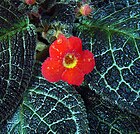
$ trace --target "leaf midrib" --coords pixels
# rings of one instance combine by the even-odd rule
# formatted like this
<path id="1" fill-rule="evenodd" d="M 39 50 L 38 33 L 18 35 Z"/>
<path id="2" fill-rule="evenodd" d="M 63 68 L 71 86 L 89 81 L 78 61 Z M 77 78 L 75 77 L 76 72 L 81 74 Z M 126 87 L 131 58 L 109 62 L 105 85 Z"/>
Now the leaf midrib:
<path id="1" fill-rule="evenodd" d="M 15 28 L 11 30 L 9 29 L 10 30 L 4 29 L 0 29 L 7 32 L 4 33 L 6 34 L 0 35 L 0 41 L 4 39 L 2 38 L 9 37 L 10 37 L 14 35 L 19 32 L 26 30 L 28 30 L 26 29 L 30 26 L 29 25 L 27 18 L 26 20 L 21 21 L 18 28 L 17 25 Z M 25 24 L 21 26 L 23 27 L 20 27 L 20 24 L 23 24 L 23 23 Z M 14 26 L 15 25 L 17 24 L 13 24 L 13 28 Z"/>
<path id="2" fill-rule="evenodd" d="M 80 24 L 85 28 L 86 26 L 87 29 L 99 29 L 103 31 L 114 32 L 120 33 L 128 36 L 134 39 L 140 39 L 140 37 L 139 37 L 132 36 L 131 32 L 130 35 L 128 31 L 128 33 L 123 30 L 118 29 L 114 29 L 114 28 L 110 26 L 109 28 L 107 25 L 100 26 L 102 25 L 93 25 L 93 26 L 86 24 Z M 91 30 L 91 31 L 92 31 L 93 30 Z"/>

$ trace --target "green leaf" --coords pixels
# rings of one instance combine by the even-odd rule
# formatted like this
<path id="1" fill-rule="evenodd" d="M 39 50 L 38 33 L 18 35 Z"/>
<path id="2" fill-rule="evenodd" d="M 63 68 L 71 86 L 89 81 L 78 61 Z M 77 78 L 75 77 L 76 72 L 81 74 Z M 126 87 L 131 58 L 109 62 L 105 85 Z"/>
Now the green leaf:
<path id="1" fill-rule="evenodd" d="M 41 76 L 40 71 L 40 66 L 36 66 L 36 69 L 34 73 L 36 75 L 32 78 L 32 82 L 30 85 L 23 98 L 23 102 L 20 106 L 18 111 L 15 114 L 12 119 L 8 121 L 7 126 L 7 132 L 12 133 L 25 133 L 23 134 L 32 133 L 37 133 L 41 134 L 46 133 L 68 134 L 87 134 L 88 132 L 88 124 L 86 112 L 83 102 L 80 96 L 75 90 L 75 89 L 65 83 L 61 82 L 60 83 L 52 84 L 48 82 Z"/>
<path id="2" fill-rule="evenodd" d="M 138 134 L 140 131 L 139 123 L 140 121 L 140 117 L 133 115 L 126 111 L 123 111 L 116 105 L 113 106 L 112 104 L 108 102 L 103 100 L 100 95 L 95 94 L 95 92 L 90 90 L 90 89 L 83 87 L 81 87 L 77 89 L 81 96 L 84 101 L 86 108 L 89 122 L 90 132 L 92 134 L 100 133 L 103 134 Z"/>
<path id="3" fill-rule="evenodd" d="M 18 105 L 22 98 L 22 95 L 24 91 L 28 85 L 32 72 L 32 67 L 34 64 L 34 58 L 36 42 L 34 30 L 33 26 L 29 24 L 29 19 L 25 16 L 24 16 L 14 8 L 6 2 L 2 1 L 0 4 L 0 56 L 0 123 L 7 119 L 13 112 Z"/>
<path id="4" fill-rule="evenodd" d="M 74 24 L 74 22 L 76 18 L 75 19 L 75 14 L 76 4 L 71 3 L 67 4 L 62 3 L 58 3 L 56 4 L 50 9 L 52 13 L 52 16 L 46 16 L 47 12 L 42 13 L 42 15 L 41 20 L 43 25 L 45 26 L 47 26 L 45 25 L 50 26 L 50 27 L 47 32 L 46 34 L 46 38 L 49 43 L 52 43 L 56 37 L 53 35 L 57 35 L 60 31 L 68 37 L 71 35 L 72 35 L 72 31 Z M 63 16 L 62 14 L 63 12 Z"/>
<path id="5" fill-rule="evenodd" d="M 140 22 L 140 3 L 135 1 L 135 4 L 122 8 L 118 10 L 117 4 L 111 3 L 108 6 L 101 8 L 94 13 L 91 20 L 81 20 L 81 24 L 77 26 L 77 33 L 76 33 L 79 37 L 83 39 L 84 48 L 91 50 L 95 56 L 96 66 L 89 76 L 86 77 L 86 81 L 90 88 L 103 97 L 104 100 L 107 100 L 113 104 L 117 104 L 120 108 L 129 110 L 132 113 L 140 116 L 140 93 L 139 95 L 140 89 Z"/>

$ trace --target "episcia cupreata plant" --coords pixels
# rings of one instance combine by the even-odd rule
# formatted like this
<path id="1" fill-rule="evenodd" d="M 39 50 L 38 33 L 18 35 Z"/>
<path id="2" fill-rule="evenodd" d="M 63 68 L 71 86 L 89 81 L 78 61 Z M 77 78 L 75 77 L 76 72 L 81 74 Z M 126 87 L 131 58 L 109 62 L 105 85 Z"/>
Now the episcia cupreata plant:
<path id="1" fill-rule="evenodd" d="M 79 0 L 42 0 L 30 1 L 4 0 L 0 2 L 0 134 L 54 134 L 52 133 L 61 134 L 93 134 L 97 133 L 108 134 L 135 134 L 140 133 L 140 0 L 89 0 L 85 1 Z M 95 68 L 88 74 L 84 76 L 84 81 L 80 86 L 70 85 L 63 81 L 55 82 L 50 82 L 45 79 L 41 72 L 41 66 L 45 59 L 49 57 L 49 47 L 56 39 L 59 33 L 63 34 L 68 38 L 72 36 L 78 37 L 82 40 L 83 50 L 89 50 L 94 54 L 95 60 Z"/>

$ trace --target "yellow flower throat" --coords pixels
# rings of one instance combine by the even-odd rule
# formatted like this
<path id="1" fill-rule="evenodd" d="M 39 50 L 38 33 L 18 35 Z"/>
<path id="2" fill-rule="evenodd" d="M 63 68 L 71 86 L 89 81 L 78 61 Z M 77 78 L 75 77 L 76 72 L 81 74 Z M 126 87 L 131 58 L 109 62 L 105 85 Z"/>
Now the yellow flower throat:
<path id="1" fill-rule="evenodd" d="M 75 56 L 73 55 L 75 54 L 68 54 L 64 57 L 63 62 L 64 67 L 69 68 L 74 68 L 77 64 L 77 60 Z"/>

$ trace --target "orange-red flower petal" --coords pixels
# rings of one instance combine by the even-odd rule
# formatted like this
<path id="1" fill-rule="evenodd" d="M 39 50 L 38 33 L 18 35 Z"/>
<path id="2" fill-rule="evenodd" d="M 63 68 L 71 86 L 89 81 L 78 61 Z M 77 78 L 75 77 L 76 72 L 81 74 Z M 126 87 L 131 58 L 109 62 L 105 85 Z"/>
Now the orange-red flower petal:
<path id="1" fill-rule="evenodd" d="M 64 35 L 60 34 L 57 40 L 55 40 L 52 44 L 49 49 L 50 57 L 53 58 L 62 58 L 64 55 L 68 50 L 68 46 L 67 43 L 68 45 L 68 40 L 67 39 Z"/>
<path id="2" fill-rule="evenodd" d="M 68 38 L 69 43 L 68 48 L 70 52 L 81 53 L 82 51 L 82 43 L 81 39 L 77 37 L 71 36 L 72 37 Z"/>
<path id="3" fill-rule="evenodd" d="M 77 85 L 77 86 L 81 85 L 84 79 L 84 73 L 79 70 L 81 69 L 75 68 L 71 69 L 68 69 L 63 72 L 62 76 L 62 80 L 67 82 L 68 84 Z"/>
<path id="4" fill-rule="evenodd" d="M 48 58 L 43 62 L 41 70 L 42 71 L 42 75 L 50 82 L 56 82 L 60 80 L 61 80 L 61 76 L 65 69 L 62 64 L 62 61 L 61 60 L 57 60 L 50 58 Z"/>
<path id="5" fill-rule="evenodd" d="M 86 74 L 90 73 L 93 69 L 95 65 L 95 61 L 93 53 L 92 53 L 88 50 L 84 50 L 82 54 L 81 55 L 81 56 L 78 60 L 77 67 L 81 70 L 82 70 L 83 73 Z"/>

